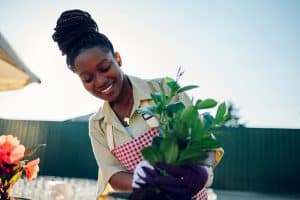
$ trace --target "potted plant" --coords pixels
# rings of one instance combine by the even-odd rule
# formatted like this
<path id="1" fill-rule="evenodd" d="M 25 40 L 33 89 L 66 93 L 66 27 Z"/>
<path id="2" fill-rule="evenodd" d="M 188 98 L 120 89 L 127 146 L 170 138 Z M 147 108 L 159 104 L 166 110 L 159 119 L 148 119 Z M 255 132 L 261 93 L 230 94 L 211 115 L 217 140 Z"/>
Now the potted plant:
<path id="1" fill-rule="evenodd" d="M 173 99 L 181 93 L 199 87 L 195 85 L 190 85 L 182 87 L 178 84 L 179 77 L 184 73 L 179 72 L 176 81 L 168 77 L 162 80 L 159 84 L 159 91 L 151 94 L 153 104 L 138 109 L 138 112 L 155 117 L 159 123 L 158 129 L 160 134 L 158 137 L 153 138 L 151 146 L 147 147 L 142 150 L 142 155 L 151 165 L 155 166 L 156 163 L 164 163 L 181 166 L 186 165 L 195 165 L 200 164 L 207 158 L 208 152 L 222 147 L 221 143 L 215 138 L 213 134 L 217 129 L 221 127 L 229 120 L 230 116 L 225 101 L 219 104 L 213 99 L 197 100 L 192 102 L 192 104 L 187 106 L 182 103 L 184 102 L 174 102 Z M 159 189 L 154 187 L 143 189 L 149 194 L 161 196 Z M 208 110 L 216 108 L 216 112 L 213 116 Z M 140 189 L 139 193 L 144 193 Z M 163 199 L 167 197 L 159 197 Z M 165 172 L 161 172 L 163 175 Z"/>

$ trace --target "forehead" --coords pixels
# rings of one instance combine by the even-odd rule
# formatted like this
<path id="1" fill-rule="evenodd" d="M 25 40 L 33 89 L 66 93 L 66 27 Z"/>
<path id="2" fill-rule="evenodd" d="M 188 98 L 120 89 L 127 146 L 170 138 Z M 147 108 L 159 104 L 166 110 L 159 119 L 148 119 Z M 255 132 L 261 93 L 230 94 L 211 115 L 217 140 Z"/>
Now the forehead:
<path id="1" fill-rule="evenodd" d="M 113 57 L 112 53 L 109 51 L 105 49 L 103 49 L 99 47 L 91 47 L 93 48 L 83 49 L 75 59 L 74 62 L 74 64 L 76 68 L 80 68 L 87 65 L 97 65 L 101 62 L 107 60 L 111 60 Z"/>

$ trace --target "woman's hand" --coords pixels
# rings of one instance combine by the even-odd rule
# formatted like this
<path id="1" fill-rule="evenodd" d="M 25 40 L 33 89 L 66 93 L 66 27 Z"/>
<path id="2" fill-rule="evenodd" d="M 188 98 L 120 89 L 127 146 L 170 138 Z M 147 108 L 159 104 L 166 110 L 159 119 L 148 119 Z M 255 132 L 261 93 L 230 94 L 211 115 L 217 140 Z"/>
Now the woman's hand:
<path id="1" fill-rule="evenodd" d="M 169 174 L 171 176 L 159 176 L 155 177 L 154 181 L 156 185 L 157 185 L 163 190 L 167 192 L 176 193 L 179 195 L 188 196 L 188 195 L 193 196 L 202 189 L 203 189 L 208 179 L 208 175 L 207 171 L 204 167 L 197 165 L 178 166 L 164 163 L 158 163 L 155 167 L 160 170 L 163 170 Z"/>
<path id="2" fill-rule="evenodd" d="M 202 189 L 205 185 L 208 179 L 208 174 L 206 168 L 202 166 L 191 165 L 185 166 L 178 166 L 169 164 L 161 163 L 156 164 L 155 167 L 151 166 L 147 161 L 142 161 L 137 167 L 134 172 L 133 185 L 134 190 L 144 189 L 146 188 L 153 187 L 160 188 L 161 192 L 180 199 L 190 199 Z M 167 175 L 161 173 L 165 172 Z"/>

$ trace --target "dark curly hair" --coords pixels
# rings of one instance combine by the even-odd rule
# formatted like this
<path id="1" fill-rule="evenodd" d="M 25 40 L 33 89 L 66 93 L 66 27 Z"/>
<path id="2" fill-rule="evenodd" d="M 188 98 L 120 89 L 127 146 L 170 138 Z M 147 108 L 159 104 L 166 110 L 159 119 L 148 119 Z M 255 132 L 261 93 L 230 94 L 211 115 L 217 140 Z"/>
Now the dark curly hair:
<path id="1" fill-rule="evenodd" d="M 74 9 L 65 11 L 61 14 L 57 21 L 54 34 L 52 36 L 53 40 L 58 44 L 59 48 L 62 52 L 62 55 L 66 55 L 66 62 L 68 66 L 71 70 L 75 71 L 74 62 L 75 58 L 80 54 L 81 50 L 91 48 L 97 46 L 114 54 L 114 49 L 112 44 L 108 38 L 103 34 L 98 31 L 98 26 L 89 13 L 78 9 Z"/>

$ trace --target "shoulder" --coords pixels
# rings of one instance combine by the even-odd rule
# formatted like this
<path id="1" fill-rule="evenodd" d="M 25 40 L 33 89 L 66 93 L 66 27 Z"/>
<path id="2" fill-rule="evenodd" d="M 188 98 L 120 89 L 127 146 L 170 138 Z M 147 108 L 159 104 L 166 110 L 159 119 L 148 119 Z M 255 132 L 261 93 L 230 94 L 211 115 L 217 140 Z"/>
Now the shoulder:
<path id="1" fill-rule="evenodd" d="M 108 117 L 112 112 L 111 113 L 111 108 L 108 102 L 104 101 L 102 105 L 102 106 L 99 107 L 98 111 L 93 114 L 90 116 L 89 121 L 91 123 L 95 121 L 98 121 L 105 118 L 106 117 Z"/>
<path id="2" fill-rule="evenodd" d="M 98 110 L 98 111 L 92 114 L 89 118 L 89 123 L 93 123 L 93 122 L 98 120 L 102 117 L 103 113 L 103 109 L 102 108 L 104 107 L 101 106 Z"/>
<path id="3" fill-rule="evenodd" d="M 160 84 L 162 84 L 164 89 L 167 91 L 169 90 L 169 89 L 166 84 L 164 80 L 164 78 L 154 78 L 152 79 L 147 79 L 145 80 L 152 92 L 155 92 L 160 91 Z"/>
<path id="4" fill-rule="evenodd" d="M 147 98 L 151 97 L 149 95 L 150 93 L 159 91 L 159 83 L 162 82 L 163 78 L 145 79 L 129 75 L 127 75 L 133 87 L 134 92 L 140 95 L 141 98 Z"/>
<path id="5" fill-rule="evenodd" d="M 151 79 L 145 79 L 148 84 L 158 84 L 163 82 L 164 78 L 155 78 Z"/>
<path id="6" fill-rule="evenodd" d="M 103 113 L 103 109 L 104 108 L 100 107 L 97 112 L 96 112 L 89 117 L 89 134 L 91 135 L 96 134 L 97 136 L 99 132 L 103 132 L 101 128 L 101 125 L 100 125 L 103 120 L 102 120 L 104 117 Z"/>
<path id="7" fill-rule="evenodd" d="M 146 79 L 130 75 L 127 75 L 133 85 L 148 84 L 157 84 L 163 80 L 163 78 L 158 78 Z"/>
<path id="8" fill-rule="evenodd" d="M 164 79 L 165 78 L 153 78 L 147 79 L 131 75 L 126 74 L 126 75 L 130 80 L 133 84 L 142 83 L 157 83 Z"/>

